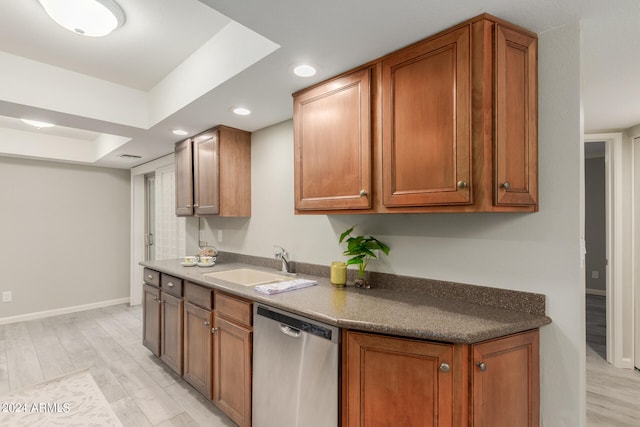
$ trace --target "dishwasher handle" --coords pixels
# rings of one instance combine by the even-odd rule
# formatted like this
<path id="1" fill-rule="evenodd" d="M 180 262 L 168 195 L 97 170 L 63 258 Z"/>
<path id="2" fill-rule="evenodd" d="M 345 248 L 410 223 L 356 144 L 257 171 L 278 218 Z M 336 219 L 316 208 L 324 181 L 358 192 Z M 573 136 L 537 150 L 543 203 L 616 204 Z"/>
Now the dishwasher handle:
<path id="1" fill-rule="evenodd" d="M 295 338 L 299 338 L 301 333 L 301 331 L 300 330 L 287 325 L 281 323 L 280 326 L 280 331 L 284 334 L 290 337 Z"/>

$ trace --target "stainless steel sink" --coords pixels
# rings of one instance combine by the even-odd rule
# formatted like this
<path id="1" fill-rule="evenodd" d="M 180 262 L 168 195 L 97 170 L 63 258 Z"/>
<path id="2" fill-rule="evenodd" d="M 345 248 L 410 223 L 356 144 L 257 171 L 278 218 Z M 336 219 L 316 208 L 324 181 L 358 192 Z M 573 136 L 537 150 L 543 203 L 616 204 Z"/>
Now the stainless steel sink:
<path id="1" fill-rule="evenodd" d="M 245 268 L 229 270 L 219 272 L 205 273 L 204 276 L 225 281 L 244 286 L 253 286 L 261 284 L 272 283 L 288 280 L 286 276 L 268 272 Z"/>

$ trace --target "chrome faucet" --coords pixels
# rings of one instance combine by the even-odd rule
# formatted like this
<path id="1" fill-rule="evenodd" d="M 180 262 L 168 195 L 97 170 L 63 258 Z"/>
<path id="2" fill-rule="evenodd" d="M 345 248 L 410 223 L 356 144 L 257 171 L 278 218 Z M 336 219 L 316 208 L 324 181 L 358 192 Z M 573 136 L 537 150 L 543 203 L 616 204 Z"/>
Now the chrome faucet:
<path id="1" fill-rule="evenodd" d="M 281 260 L 282 265 L 281 268 L 281 272 L 284 273 L 289 274 L 293 274 L 291 270 L 290 262 L 288 258 L 288 254 L 284 248 L 280 246 L 274 245 L 274 246 L 277 250 L 274 255 L 275 258 Z"/>

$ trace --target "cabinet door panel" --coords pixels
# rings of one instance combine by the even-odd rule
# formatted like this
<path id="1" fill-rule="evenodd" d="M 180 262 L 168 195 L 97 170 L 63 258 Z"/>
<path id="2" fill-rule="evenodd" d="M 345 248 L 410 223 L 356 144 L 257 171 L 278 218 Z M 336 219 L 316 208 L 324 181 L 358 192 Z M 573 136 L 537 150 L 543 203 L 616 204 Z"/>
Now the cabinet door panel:
<path id="1" fill-rule="evenodd" d="M 370 68 L 333 80 L 294 97 L 295 169 L 295 195 L 296 209 L 364 209 L 371 207 L 371 156 L 372 144 L 371 139 Z"/>
<path id="2" fill-rule="evenodd" d="M 184 305 L 184 369 L 183 378 L 210 400 L 212 396 L 212 367 L 213 341 L 211 331 L 213 320 L 213 312 L 198 307 L 192 304 L 188 303 Z"/>
<path id="3" fill-rule="evenodd" d="M 160 302 L 160 293 L 159 289 L 145 284 L 143 288 L 143 345 L 149 349 L 154 355 L 159 356 L 160 354 L 160 323 L 161 319 Z"/>
<path id="4" fill-rule="evenodd" d="M 470 133 L 471 113 L 471 92 L 470 31 L 468 26 L 463 28 L 403 50 L 384 59 L 382 67 L 383 108 L 383 201 L 385 206 L 422 206 L 446 204 L 471 204 L 471 137 Z"/>
<path id="5" fill-rule="evenodd" d="M 219 213 L 219 147 L 218 132 L 216 131 L 197 136 L 194 142 L 194 198 L 195 202 L 194 211 L 196 215 L 210 215 Z"/>
<path id="6" fill-rule="evenodd" d="M 533 331 L 491 341 L 473 346 L 472 387 L 473 394 L 472 415 L 472 425 L 476 427 L 509 427 L 514 426 L 537 427 L 539 423 L 539 339 L 538 330 Z M 484 364 L 481 369 L 480 364 Z"/>
<path id="7" fill-rule="evenodd" d="M 176 204 L 176 216 L 188 216 L 193 215 L 193 178 L 192 155 L 192 139 L 187 139 L 176 144 L 175 149 Z"/>
<path id="8" fill-rule="evenodd" d="M 214 402 L 233 420 L 240 426 L 247 426 L 251 424 L 251 395 L 252 333 L 251 329 L 239 326 L 216 315 L 214 324 L 217 329 L 215 336 L 215 343 L 216 353 L 214 359 Z"/>
<path id="9" fill-rule="evenodd" d="M 343 379 L 346 383 L 345 397 L 347 401 L 345 419 L 348 426 L 384 426 L 395 425 L 418 426 L 435 426 L 452 425 L 454 404 L 453 399 L 453 346 L 366 334 L 349 332 L 346 339 L 347 355 L 344 361 Z M 440 369 L 441 363 L 447 363 L 452 371 L 446 372 Z"/>
<path id="10" fill-rule="evenodd" d="M 170 368 L 180 375 L 182 375 L 183 363 L 183 309 L 184 304 L 181 298 L 177 298 L 165 292 L 161 292 L 161 297 L 162 301 L 161 308 L 162 313 L 161 318 L 161 337 L 162 335 L 160 357 Z"/>
<path id="11" fill-rule="evenodd" d="M 533 37 L 496 25 L 496 128 L 495 179 L 496 205 L 537 205 L 537 45 L 537 40 Z"/>

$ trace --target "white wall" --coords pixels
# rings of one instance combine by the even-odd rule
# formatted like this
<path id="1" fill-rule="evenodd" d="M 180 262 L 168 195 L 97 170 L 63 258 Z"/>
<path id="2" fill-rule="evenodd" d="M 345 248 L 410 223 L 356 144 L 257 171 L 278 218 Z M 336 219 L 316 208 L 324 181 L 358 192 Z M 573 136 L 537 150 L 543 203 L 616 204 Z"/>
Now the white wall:
<path id="1" fill-rule="evenodd" d="M 211 218 L 205 220 L 207 240 L 223 250 L 261 256 L 273 256 L 273 244 L 283 245 L 290 252 L 294 260 L 327 265 L 333 260 L 342 258 L 337 239 L 340 233 L 352 224 L 358 224 L 358 232 L 373 234 L 391 246 L 390 256 L 369 268 L 379 271 L 541 293 L 547 295 L 547 313 L 554 322 L 541 330 L 541 425 L 557 427 L 585 425 L 585 371 L 584 268 L 581 264 L 580 240 L 584 224 L 581 179 L 583 168 L 580 84 L 580 29 L 578 24 L 540 34 L 539 42 L 539 165 L 540 212 L 531 214 L 452 214 L 295 216 L 293 206 L 293 133 L 291 120 L 257 132 L 252 135 L 252 217 L 248 219 Z M 216 241 L 217 230 L 222 230 L 222 241 Z"/>
<path id="2" fill-rule="evenodd" d="M 23 317 L 34 313 L 61 310 L 70 307 L 98 304 L 129 297 L 130 174 L 128 170 L 112 169 L 16 158 L 0 157 L 0 287 L 0 291 L 12 291 L 13 302 L 0 304 L 0 322 L 9 318 Z"/>

